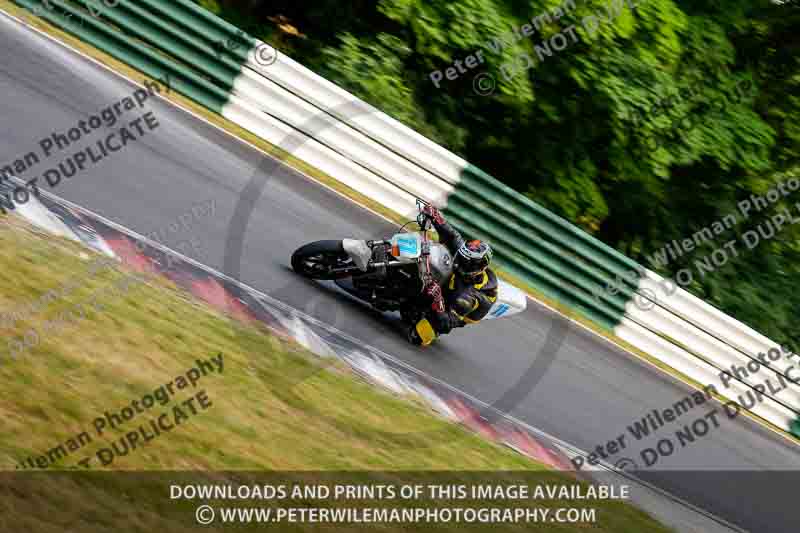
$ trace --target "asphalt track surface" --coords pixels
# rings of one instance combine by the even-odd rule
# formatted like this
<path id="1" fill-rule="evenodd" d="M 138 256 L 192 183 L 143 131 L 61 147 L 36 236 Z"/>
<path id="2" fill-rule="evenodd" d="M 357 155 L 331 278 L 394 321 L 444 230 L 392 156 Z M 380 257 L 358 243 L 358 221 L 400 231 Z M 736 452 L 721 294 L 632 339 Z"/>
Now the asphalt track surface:
<path id="1" fill-rule="evenodd" d="M 87 170 L 49 191 L 143 234 L 169 225 L 194 203 L 216 200 L 216 215 L 195 222 L 190 234 L 201 241 L 202 253 L 195 259 L 224 272 L 231 219 L 242 192 L 253 177 L 265 184 L 248 221 L 238 274 L 240 280 L 332 325 L 544 431 L 587 451 L 626 432 L 628 448 L 608 459 L 611 464 L 627 456 L 641 468 L 635 474 L 674 495 L 750 531 L 798 531 L 797 518 L 789 516 L 800 479 L 800 449 L 750 420 L 720 416 L 720 426 L 647 470 L 638 454 L 643 447 L 654 446 L 657 438 L 635 442 L 625 428 L 654 409 L 669 408 L 692 389 L 532 302 L 525 313 L 457 331 L 426 351 L 408 346 L 397 324 L 296 276 L 287 265 L 293 249 L 312 240 L 349 237 L 376 238 L 392 234 L 394 226 L 283 165 L 263 176 L 266 156 L 185 112 L 155 99 L 146 102 L 147 109 L 127 112 L 122 124 L 151 109 L 160 123 L 157 129 Z M 56 131 L 63 131 L 134 91 L 136 87 L 101 67 L 0 16 L 0 114 L 3 126 L 0 138 L 0 163 L 4 164 L 38 147 L 38 141 Z M 67 149 L 33 168 L 23 179 L 37 176 L 72 152 Z M 710 409 L 703 405 L 680 420 L 689 424 Z M 675 423 L 659 430 L 658 437 L 668 436 L 683 425 Z M 76 150 L 96 142 L 97 132 L 74 145 Z M 170 234 L 164 244 L 173 246 L 187 235 Z M 733 471 L 763 472 L 747 475 Z"/>

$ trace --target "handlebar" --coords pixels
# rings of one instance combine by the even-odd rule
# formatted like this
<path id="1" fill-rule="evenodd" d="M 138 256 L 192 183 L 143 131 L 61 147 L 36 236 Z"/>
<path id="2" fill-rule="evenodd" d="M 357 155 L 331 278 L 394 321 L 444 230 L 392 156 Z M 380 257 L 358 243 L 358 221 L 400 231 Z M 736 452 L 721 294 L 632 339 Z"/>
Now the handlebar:
<path id="1" fill-rule="evenodd" d="M 428 231 L 431 227 L 431 221 L 429 216 L 421 212 L 417 217 L 417 222 L 420 227 L 423 231 Z"/>
<path id="2" fill-rule="evenodd" d="M 420 227 L 423 231 L 428 231 L 431 227 L 431 222 L 430 217 L 426 214 L 421 211 L 430 204 L 421 199 L 417 198 L 416 201 L 416 205 L 420 213 L 417 216 L 417 222 Z"/>
<path id="3" fill-rule="evenodd" d="M 427 285 L 433 278 L 431 271 L 430 260 L 430 244 L 427 237 L 427 231 L 432 227 L 431 217 L 422 211 L 429 204 L 423 200 L 417 198 L 416 203 L 417 207 L 420 212 L 417 216 L 417 222 L 423 232 L 423 243 L 422 241 L 423 251 L 419 263 L 420 276 L 423 282 L 423 286 Z"/>

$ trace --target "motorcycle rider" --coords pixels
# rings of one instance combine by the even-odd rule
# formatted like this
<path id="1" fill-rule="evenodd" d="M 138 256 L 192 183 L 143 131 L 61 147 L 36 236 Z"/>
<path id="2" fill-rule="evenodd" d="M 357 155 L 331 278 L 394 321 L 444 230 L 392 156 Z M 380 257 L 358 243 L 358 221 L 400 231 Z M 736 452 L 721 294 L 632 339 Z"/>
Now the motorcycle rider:
<path id="1" fill-rule="evenodd" d="M 440 242 L 445 245 L 454 257 L 453 272 L 443 289 L 435 280 L 429 280 L 424 287 L 423 294 L 429 299 L 431 312 L 416 324 L 411 326 L 408 333 L 408 338 L 411 343 L 417 345 L 429 345 L 440 335 L 447 334 L 453 329 L 477 322 L 487 315 L 497 298 L 498 284 L 496 275 L 489 267 L 492 257 L 492 251 L 488 243 L 478 240 L 466 241 L 457 230 L 447 223 L 439 210 L 428 204 L 422 212 L 429 217 L 440 237 Z"/>

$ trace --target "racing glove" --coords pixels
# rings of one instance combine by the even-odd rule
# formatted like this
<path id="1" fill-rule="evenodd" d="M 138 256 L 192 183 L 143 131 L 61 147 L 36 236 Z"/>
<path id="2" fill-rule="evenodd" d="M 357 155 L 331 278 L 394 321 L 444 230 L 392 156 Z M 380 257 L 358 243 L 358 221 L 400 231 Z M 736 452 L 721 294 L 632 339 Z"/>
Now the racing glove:
<path id="1" fill-rule="evenodd" d="M 445 224 L 445 220 L 443 215 L 437 208 L 432 205 L 428 204 L 423 208 L 422 212 L 431 218 L 434 223 L 439 226 Z"/>
<path id="2" fill-rule="evenodd" d="M 438 282 L 431 280 L 424 285 L 423 293 L 431 300 L 431 309 L 436 313 L 445 313 L 445 305 L 443 299 L 441 287 Z"/>

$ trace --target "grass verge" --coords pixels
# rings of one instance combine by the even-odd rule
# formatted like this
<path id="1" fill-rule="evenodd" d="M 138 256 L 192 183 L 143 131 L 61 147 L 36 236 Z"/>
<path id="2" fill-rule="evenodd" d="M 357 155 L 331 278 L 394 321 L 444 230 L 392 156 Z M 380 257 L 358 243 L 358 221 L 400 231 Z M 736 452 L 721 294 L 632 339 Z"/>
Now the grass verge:
<path id="1" fill-rule="evenodd" d="M 90 253 L 73 243 L 35 233 L 24 221 L 10 217 L 0 229 L 0 306 L 7 315 L 24 310 L 51 290 L 58 296 L 19 321 L 3 320 L 3 339 L 20 339 L 35 330 L 40 343 L 12 356 L 4 342 L 0 354 L 0 376 L 5 396 L 0 402 L 0 415 L 5 421 L 0 432 L 0 455 L 7 469 L 85 430 L 93 434 L 92 421 L 169 382 L 196 365 L 195 361 L 224 353 L 224 372 L 203 377 L 196 387 L 175 395 L 184 399 L 204 388 L 214 406 L 190 419 L 186 429 L 152 441 L 139 452 L 114 461 L 112 468 L 131 469 L 154 468 L 205 469 L 245 468 L 292 469 L 529 468 L 529 463 L 513 452 L 496 447 L 434 416 L 423 416 L 420 408 L 378 391 L 342 372 L 324 370 L 317 359 L 263 328 L 243 325 L 189 299 L 185 293 L 160 277 L 122 291 L 106 291 L 130 274 L 115 268 L 88 274 Z M 100 310 L 86 303 L 83 315 L 70 314 L 61 327 L 55 327 L 63 312 L 95 299 L 102 305 Z M 389 435 L 408 433 L 407 448 L 400 449 Z M 77 451 L 55 465 L 64 468 L 73 465 L 80 456 Z M 428 434 L 447 440 L 447 445 L 428 440 Z M 110 438 L 124 434 L 118 431 L 105 433 Z"/>

